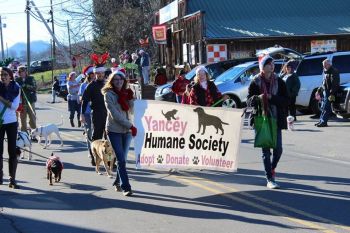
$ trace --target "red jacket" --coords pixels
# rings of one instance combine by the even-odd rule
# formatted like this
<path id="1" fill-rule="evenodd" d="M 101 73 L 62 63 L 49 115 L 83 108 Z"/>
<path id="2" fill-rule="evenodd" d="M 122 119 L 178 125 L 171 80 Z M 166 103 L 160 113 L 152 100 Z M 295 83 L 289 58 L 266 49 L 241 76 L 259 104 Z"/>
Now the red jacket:
<path id="1" fill-rule="evenodd" d="M 175 94 L 180 95 L 181 95 L 185 92 L 186 88 L 186 85 L 190 83 L 189 79 L 188 81 L 184 76 L 178 76 L 178 77 L 174 82 L 172 86 L 172 90 Z"/>

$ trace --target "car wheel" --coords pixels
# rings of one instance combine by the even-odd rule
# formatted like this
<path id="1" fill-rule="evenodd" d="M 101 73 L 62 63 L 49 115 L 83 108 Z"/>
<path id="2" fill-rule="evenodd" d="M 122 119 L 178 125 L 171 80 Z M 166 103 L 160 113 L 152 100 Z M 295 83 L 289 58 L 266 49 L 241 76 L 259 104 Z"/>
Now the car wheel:
<path id="1" fill-rule="evenodd" d="M 230 96 L 230 98 L 224 101 L 223 100 L 222 107 L 229 108 L 239 108 L 240 106 L 240 104 L 236 97 L 234 97 Z"/>

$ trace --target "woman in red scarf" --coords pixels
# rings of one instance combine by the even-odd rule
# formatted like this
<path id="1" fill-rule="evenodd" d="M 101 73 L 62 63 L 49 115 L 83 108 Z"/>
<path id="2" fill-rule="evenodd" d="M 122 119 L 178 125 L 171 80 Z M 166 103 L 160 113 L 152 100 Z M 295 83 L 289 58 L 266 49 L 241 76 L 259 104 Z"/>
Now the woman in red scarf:
<path id="1" fill-rule="evenodd" d="M 117 170 L 117 175 L 114 184 L 116 191 L 123 191 L 124 196 L 129 196 L 133 194 L 130 185 L 126 168 L 126 161 L 132 136 L 135 137 L 137 133 L 137 129 L 133 126 L 131 118 L 133 111 L 133 101 L 134 99 L 132 90 L 127 87 L 127 82 L 125 78 L 125 73 L 120 70 L 117 70 L 110 74 L 106 83 L 102 90 L 102 94 L 104 95 L 104 100 L 107 111 L 106 131 L 117 158 L 118 163 Z"/>
<path id="2" fill-rule="evenodd" d="M 176 99 L 177 103 L 182 103 L 182 99 L 183 95 L 186 90 L 186 85 L 187 85 L 191 82 L 185 78 L 185 72 L 184 70 L 180 70 L 179 75 L 175 81 L 174 82 L 171 89 L 176 95 Z"/>

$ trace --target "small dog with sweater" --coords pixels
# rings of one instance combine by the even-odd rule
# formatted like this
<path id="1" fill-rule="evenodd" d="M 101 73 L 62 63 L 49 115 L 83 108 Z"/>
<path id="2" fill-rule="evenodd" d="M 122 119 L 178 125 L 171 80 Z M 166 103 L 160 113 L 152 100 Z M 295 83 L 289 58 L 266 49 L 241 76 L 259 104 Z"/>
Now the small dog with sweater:
<path id="1" fill-rule="evenodd" d="M 54 178 L 55 182 L 59 182 L 61 179 L 62 172 L 63 168 L 63 164 L 58 156 L 56 156 L 52 153 L 50 158 L 46 161 L 47 174 L 47 178 L 49 181 L 49 185 L 53 185 L 52 180 L 52 176 L 54 173 Z"/>

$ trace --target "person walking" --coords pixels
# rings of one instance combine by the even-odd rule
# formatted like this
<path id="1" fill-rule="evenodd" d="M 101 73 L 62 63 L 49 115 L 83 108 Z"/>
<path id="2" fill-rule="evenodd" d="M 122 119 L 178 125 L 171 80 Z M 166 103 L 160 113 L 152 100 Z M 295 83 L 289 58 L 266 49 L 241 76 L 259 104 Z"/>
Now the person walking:
<path id="1" fill-rule="evenodd" d="M 218 90 L 214 82 L 210 81 L 210 79 L 209 74 L 207 70 L 204 66 L 200 66 L 196 71 L 196 75 L 194 80 L 194 84 L 192 87 L 190 94 L 190 105 L 211 106 L 215 103 L 222 99 L 225 100 L 229 97 L 225 96 L 222 96 L 222 95 Z"/>
<path id="2" fill-rule="evenodd" d="M 60 86 L 59 81 L 57 77 L 58 76 L 54 76 L 54 81 L 52 87 L 52 102 L 50 103 L 55 103 L 56 101 L 56 93 L 60 91 Z"/>
<path id="3" fill-rule="evenodd" d="M 144 85 L 148 85 L 150 80 L 149 81 L 150 64 L 150 59 L 148 53 L 146 53 L 142 48 L 139 52 L 139 53 L 141 57 L 140 64 L 142 71 L 142 75 L 144 83 Z"/>
<path id="4" fill-rule="evenodd" d="M 282 129 L 287 129 L 287 109 L 289 100 L 286 85 L 284 81 L 276 76 L 274 72 L 274 59 L 266 54 L 259 62 L 260 73 L 254 77 L 248 89 L 248 100 L 255 109 L 256 113 L 258 104 L 264 103 L 264 109 L 266 113 L 277 121 L 277 146 L 273 149 L 271 162 L 271 148 L 262 148 L 262 156 L 267 183 L 267 187 L 271 189 L 275 189 L 280 187 L 275 180 L 276 174 L 275 170 L 283 152 L 282 143 Z"/>
<path id="5" fill-rule="evenodd" d="M 75 72 L 71 72 L 68 76 L 67 83 L 67 87 L 68 93 L 67 97 L 68 103 L 68 109 L 70 113 L 70 116 L 69 116 L 71 127 L 75 127 L 74 120 L 75 112 L 77 112 L 78 127 L 81 127 L 80 117 L 81 109 L 80 101 L 78 95 L 80 85 L 76 80 L 76 74 Z"/>
<path id="6" fill-rule="evenodd" d="M 18 160 L 16 152 L 16 148 L 17 130 L 18 124 L 17 120 L 16 111 L 19 105 L 20 97 L 20 89 L 17 83 L 13 79 L 13 75 L 12 70 L 1 66 L 0 71 L 1 80 L 0 78 L 0 117 L 1 121 L 0 128 L 0 185 L 3 184 L 3 161 L 4 139 L 6 132 L 7 138 L 8 146 L 7 146 L 9 158 L 8 162 L 9 168 L 9 187 L 11 188 L 18 189 L 19 187 L 16 181 L 16 175 Z"/>
<path id="7" fill-rule="evenodd" d="M 89 102 L 86 108 L 86 110 L 84 114 L 85 123 L 83 124 L 84 126 L 86 139 L 88 151 L 89 151 L 89 158 L 92 158 L 93 155 L 91 149 L 92 128 L 91 119 L 91 107 Z M 83 69 L 83 74 L 85 75 L 85 79 L 84 81 L 80 86 L 78 94 L 80 98 L 80 101 L 82 101 L 82 98 L 87 86 L 96 79 L 95 78 L 93 71 L 92 66 L 88 66 Z"/>
<path id="8" fill-rule="evenodd" d="M 91 136 L 92 141 L 104 138 L 104 132 L 106 121 L 107 115 L 107 111 L 104 102 L 104 98 L 101 92 L 102 89 L 105 84 L 105 70 L 104 63 L 100 64 L 97 58 L 96 65 L 93 69 L 95 76 L 95 80 L 88 84 L 83 94 L 82 99 L 82 104 L 81 121 L 84 125 L 86 122 L 85 115 L 87 112 L 87 108 L 90 102 L 91 109 L 92 131 L 92 138 Z M 92 166 L 95 166 L 95 162 L 94 157 L 91 157 L 91 162 Z"/>
<path id="9" fill-rule="evenodd" d="M 330 116 L 332 112 L 331 104 L 335 101 L 335 97 L 339 89 L 340 85 L 340 79 L 338 70 L 333 67 L 331 61 L 332 60 L 327 59 L 323 61 L 324 75 L 323 81 L 322 83 L 322 87 L 318 88 L 317 92 L 322 96 L 322 100 L 321 113 L 320 117 L 319 122 L 315 124 L 315 126 L 320 127 L 328 127 L 328 121 Z"/>
<path id="10" fill-rule="evenodd" d="M 177 78 L 172 85 L 171 90 L 175 93 L 176 97 L 176 99 L 177 103 L 181 103 L 182 101 L 183 96 L 186 90 L 186 85 L 187 85 L 191 82 L 185 78 L 185 74 L 186 74 L 184 69 L 181 69 Z"/>
<path id="11" fill-rule="evenodd" d="M 132 136 L 135 137 L 137 133 L 137 129 L 133 125 L 131 118 L 133 112 L 134 102 L 133 104 L 134 99 L 132 90 L 127 87 L 127 83 L 125 75 L 122 71 L 118 70 L 110 74 L 109 78 L 102 90 L 104 97 L 104 101 L 107 111 L 106 131 L 117 158 L 117 175 L 114 184 L 116 191 L 123 191 L 123 195 L 128 196 L 133 195 L 126 168 L 126 160 Z"/>
<path id="12" fill-rule="evenodd" d="M 290 115 L 294 117 L 294 121 L 297 121 L 296 114 L 296 105 L 295 107 L 296 99 L 297 98 L 300 88 L 301 84 L 298 76 L 295 72 L 295 61 L 291 60 L 286 63 L 285 68 L 284 74 L 282 77 L 286 84 L 287 91 L 289 98 L 289 104 L 288 108 L 289 114 Z"/>
<path id="13" fill-rule="evenodd" d="M 37 101 L 37 97 L 36 92 L 37 86 L 34 77 L 30 76 L 27 75 L 27 71 L 25 66 L 19 66 L 18 69 L 19 76 L 14 80 L 20 85 L 21 91 L 21 99 L 23 108 L 20 112 L 21 127 L 21 131 L 27 132 L 28 128 L 27 127 L 27 114 L 29 118 L 29 125 L 31 129 L 35 129 L 36 127 L 36 123 L 35 102 Z"/>

